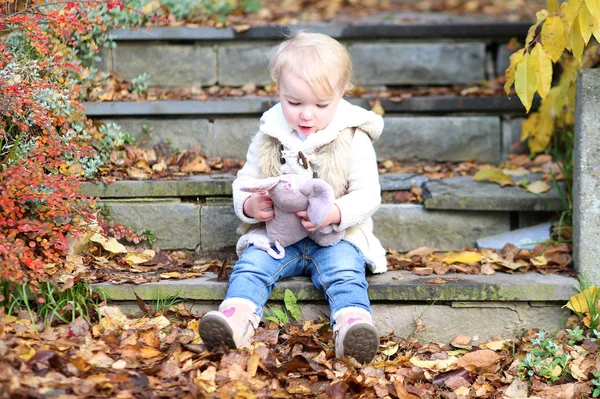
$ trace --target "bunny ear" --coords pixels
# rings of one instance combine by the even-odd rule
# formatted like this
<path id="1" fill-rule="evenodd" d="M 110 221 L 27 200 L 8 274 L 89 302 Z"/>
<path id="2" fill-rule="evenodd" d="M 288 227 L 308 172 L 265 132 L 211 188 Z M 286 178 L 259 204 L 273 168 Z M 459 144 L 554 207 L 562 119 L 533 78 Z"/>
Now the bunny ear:
<path id="1" fill-rule="evenodd" d="M 267 191 L 272 188 L 281 180 L 277 177 L 269 177 L 271 178 L 257 179 L 245 179 L 241 185 L 240 190 L 246 192 L 254 193 L 258 193 Z"/>
<path id="2" fill-rule="evenodd" d="M 318 226 L 324 222 L 335 199 L 335 196 L 333 190 L 329 184 L 320 179 L 311 179 L 300 188 L 301 193 L 307 196 L 309 202 L 307 211 L 310 221 L 314 224 Z"/>

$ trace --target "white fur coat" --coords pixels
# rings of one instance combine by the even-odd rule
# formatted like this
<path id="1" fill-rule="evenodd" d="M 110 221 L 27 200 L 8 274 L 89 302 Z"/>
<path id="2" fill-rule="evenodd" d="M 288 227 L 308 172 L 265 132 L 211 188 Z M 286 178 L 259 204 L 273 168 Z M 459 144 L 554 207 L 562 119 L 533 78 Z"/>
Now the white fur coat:
<path id="1" fill-rule="evenodd" d="M 244 167 L 239 171 L 233 185 L 234 208 L 237 215 L 244 223 L 255 226 L 240 230 L 245 234 L 238 240 L 237 251 L 239 256 L 250 244 L 261 241 L 268 242 L 264 226 L 255 219 L 246 217 L 243 212 L 243 205 L 250 193 L 240 191 L 245 178 L 262 178 L 296 173 L 311 177 L 316 176 L 328 182 L 334 189 L 337 204 L 341 214 L 341 224 L 331 226 L 337 231 L 345 230 L 346 234 L 344 239 L 358 248 L 370 269 L 375 273 L 387 271 L 387 265 L 384 248 L 373 234 L 372 214 L 377 210 L 381 202 L 379 179 L 375 153 L 372 143 L 380 136 L 383 129 L 383 119 L 375 113 L 353 105 L 342 99 L 337 108 L 334 118 L 326 128 L 308 136 L 305 141 L 300 140 L 294 130 L 285 122 L 280 103 L 263 113 L 259 130 L 249 147 Z"/>

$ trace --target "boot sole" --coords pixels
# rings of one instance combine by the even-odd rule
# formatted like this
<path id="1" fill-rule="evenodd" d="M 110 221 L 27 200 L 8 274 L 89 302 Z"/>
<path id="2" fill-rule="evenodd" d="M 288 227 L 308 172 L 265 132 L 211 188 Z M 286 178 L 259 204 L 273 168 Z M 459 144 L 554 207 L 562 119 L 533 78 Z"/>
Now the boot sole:
<path id="1" fill-rule="evenodd" d="M 236 345 L 233 338 L 233 331 L 226 321 L 220 317 L 215 315 L 206 315 L 200 320 L 199 327 L 199 333 L 206 346 L 211 350 L 223 344 L 231 349 L 235 349 Z"/>
<path id="2" fill-rule="evenodd" d="M 369 363 L 374 357 L 377 352 L 379 345 L 379 336 L 377 330 L 371 324 L 356 324 L 358 325 L 351 326 L 346 333 L 343 343 L 343 355 L 355 358 L 360 363 Z"/>

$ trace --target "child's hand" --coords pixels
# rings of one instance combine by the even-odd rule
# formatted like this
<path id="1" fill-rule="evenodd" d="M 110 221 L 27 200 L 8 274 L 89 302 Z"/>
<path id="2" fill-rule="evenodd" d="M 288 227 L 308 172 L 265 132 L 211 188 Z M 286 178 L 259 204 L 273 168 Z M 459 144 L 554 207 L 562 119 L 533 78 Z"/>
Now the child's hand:
<path id="1" fill-rule="evenodd" d="M 265 222 L 273 219 L 274 215 L 273 203 L 268 193 L 259 193 L 257 194 L 253 194 L 247 198 L 243 205 L 243 211 L 246 216 L 257 219 L 258 221 Z"/>
<path id="2" fill-rule="evenodd" d="M 341 221 L 341 214 L 339 209 L 337 205 L 331 206 L 331 208 L 324 222 L 319 226 L 314 225 L 309 219 L 308 216 L 307 211 L 297 211 L 296 215 L 302 218 L 302 224 L 306 229 L 307 231 L 311 232 L 316 230 L 327 226 L 331 224 L 339 224 Z"/>

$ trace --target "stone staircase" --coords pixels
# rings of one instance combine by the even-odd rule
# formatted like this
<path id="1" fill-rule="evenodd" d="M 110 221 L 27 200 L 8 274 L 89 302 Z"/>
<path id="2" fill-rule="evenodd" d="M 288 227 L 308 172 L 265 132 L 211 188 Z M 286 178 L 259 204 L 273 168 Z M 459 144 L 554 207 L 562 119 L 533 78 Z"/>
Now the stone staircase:
<path id="1" fill-rule="evenodd" d="M 382 333 L 415 334 L 419 339 L 449 341 L 459 333 L 480 337 L 510 336 L 532 327 L 555 330 L 563 314 L 561 307 L 576 291 L 574 278 L 537 274 L 497 274 L 490 276 L 445 275 L 446 285 L 429 284 L 430 277 L 419 277 L 403 270 L 368 277 L 376 320 Z M 357 25 L 323 24 L 301 27 L 328 34 L 347 45 L 354 61 L 354 84 L 372 88 L 408 86 L 468 85 L 499 76 L 507 66 L 509 53 L 505 45 L 511 37 L 524 37 L 529 25 L 522 23 L 492 23 L 425 18 L 421 21 L 402 25 L 387 24 Z M 549 217 L 562 206 L 555 189 L 539 198 L 517 188 L 501 188 L 492 184 L 474 183 L 469 176 L 430 182 L 425 174 L 381 174 L 380 179 L 383 192 L 396 192 L 420 185 L 426 195 L 424 204 L 384 204 L 374 216 L 375 231 L 385 247 L 404 252 L 424 245 L 447 252 L 475 246 L 476 239 L 532 225 Z M 151 31 L 118 31 L 113 34 L 119 46 L 105 53 L 103 68 L 115 70 L 128 79 L 145 72 L 151 73 L 150 85 L 163 87 L 264 85 L 270 83 L 267 73 L 268 53 L 288 27 L 255 27 L 239 34 L 233 29 L 197 28 L 155 28 Z M 379 158 L 403 161 L 463 161 L 473 159 L 494 163 L 504 160 L 520 134 L 520 122 L 526 117 L 518 98 L 490 97 L 431 96 L 406 98 L 399 102 L 380 99 L 385 112 L 385 132 L 375 146 Z M 83 190 L 109 205 L 116 220 L 138 228 L 152 228 L 161 249 L 189 249 L 212 255 L 232 255 L 238 222 L 231 206 L 231 175 L 204 175 L 164 181 L 120 181 L 106 185 L 86 183 Z M 96 120 L 117 123 L 135 135 L 145 123 L 153 127 L 150 144 L 167 139 L 180 150 L 201 143 L 206 155 L 242 159 L 262 113 L 277 102 L 277 98 L 248 96 L 224 100 L 87 103 L 87 115 Z M 131 285 L 100 284 L 115 301 L 134 307 L 134 292 L 147 301 L 176 293 L 198 312 L 213 309 L 226 293 L 226 282 L 209 273 L 198 279 Z M 270 299 L 281 302 L 285 288 L 291 289 L 300 301 L 305 319 L 329 313 L 321 296 L 304 277 L 283 281 Z M 369 100 L 357 98 L 349 101 L 367 108 Z"/>

